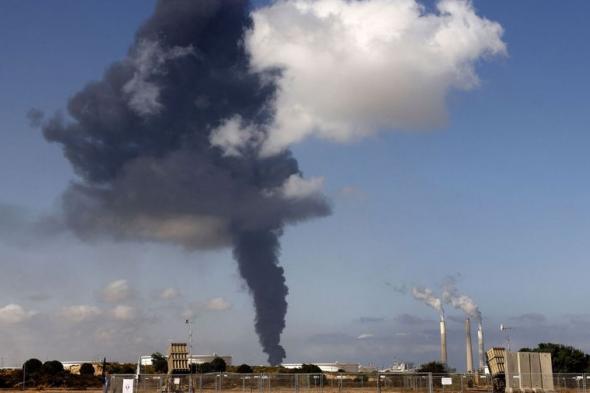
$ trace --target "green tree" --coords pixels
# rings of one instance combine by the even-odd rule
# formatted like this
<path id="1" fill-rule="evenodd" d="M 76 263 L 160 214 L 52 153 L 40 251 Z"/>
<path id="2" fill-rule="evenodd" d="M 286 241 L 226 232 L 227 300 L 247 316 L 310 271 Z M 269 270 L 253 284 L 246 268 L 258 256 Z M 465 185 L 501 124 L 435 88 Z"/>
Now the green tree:
<path id="1" fill-rule="evenodd" d="M 112 374 L 135 374 L 137 365 L 134 363 L 109 363 L 107 367 L 107 371 Z"/>
<path id="2" fill-rule="evenodd" d="M 447 373 L 447 369 L 444 363 L 433 361 L 432 362 L 426 363 L 421 365 L 419 369 L 416 371 L 421 372 L 428 372 L 432 373 L 441 374 Z"/>
<path id="3" fill-rule="evenodd" d="M 314 364 L 303 364 L 298 368 L 290 369 L 289 372 L 294 373 L 315 374 L 321 374 L 322 372 L 321 368 Z"/>
<path id="4" fill-rule="evenodd" d="M 215 357 L 210 364 L 211 364 L 212 371 L 217 372 L 222 372 L 226 371 L 227 365 L 224 359 L 223 359 L 219 357 Z"/>
<path id="5" fill-rule="evenodd" d="M 24 363 L 22 367 L 26 374 L 30 376 L 33 376 L 39 374 L 42 370 L 43 364 L 39 359 L 33 358 L 28 360 Z"/>
<path id="6" fill-rule="evenodd" d="M 551 353 L 552 362 L 553 373 L 581 373 L 590 371 L 590 356 L 582 351 L 571 346 L 553 343 L 541 343 L 535 348 L 522 348 L 521 351 L 526 352 L 540 352 Z"/>
<path id="7" fill-rule="evenodd" d="M 195 371 L 199 373 L 209 373 L 214 371 L 212 367 L 211 363 L 207 362 L 199 364 L 196 365 L 196 369 Z"/>
<path id="8" fill-rule="evenodd" d="M 85 376 L 93 376 L 95 372 L 94 366 L 92 364 L 88 363 L 83 363 L 80 368 L 80 375 Z"/>
<path id="9" fill-rule="evenodd" d="M 322 371 L 320 367 L 314 364 L 302 364 L 301 368 L 301 372 L 303 373 L 310 374 L 318 374 L 322 373 Z"/>
<path id="10" fill-rule="evenodd" d="M 253 373 L 253 371 L 252 367 L 247 364 L 241 364 L 236 370 L 237 373 Z"/>
<path id="11" fill-rule="evenodd" d="M 62 374 L 64 372 L 64 368 L 62 363 L 56 360 L 51 360 L 53 361 L 48 361 L 43 364 L 42 369 L 43 374 L 47 375 L 48 376 L 54 376 Z"/>
<path id="12" fill-rule="evenodd" d="M 41 370 L 42 376 L 38 382 L 52 387 L 58 387 L 63 385 L 65 380 L 65 373 L 64 368 L 62 363 L 56 360 L 52 360 L 44 363 Z"/>
<path id="13" fill-rule="evenodd" d="M 151 359 L 152 357 L 152 365 L 154 369 L 155 372 L 158 373 L 164 374 L 168 372 L 168 362 L 166 358 L 163 354 L 162 354 L 158 352 L 152 354 Z"/>

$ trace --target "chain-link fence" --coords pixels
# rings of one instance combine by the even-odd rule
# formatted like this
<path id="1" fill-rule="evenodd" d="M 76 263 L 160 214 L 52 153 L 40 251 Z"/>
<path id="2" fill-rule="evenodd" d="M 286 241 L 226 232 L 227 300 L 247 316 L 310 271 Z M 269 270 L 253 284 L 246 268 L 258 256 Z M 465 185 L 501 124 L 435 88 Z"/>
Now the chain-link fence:
<path id="1" fill-rule="evenodd" d="M 209 373 L 208 374 L 170 375 L 145 374 L 141 375 L 111 375 L 106 393 L 259 393 L 436 393 L 491 393 L 493 389 L 492 378 L 488 375 L 459 374 L 403 373 L 337 373 L 315 374 L 288 374 L 266 373 L 261 374 Z M 553 374 L 553 393 L 590 393 L 590 374 Z M 511 393 L 532 393 L 533 389 L 519 389 L 520 378 L 532 380 L 548 376 L 520 374 L 512 377 L 513 381 L 507 381 L 507 387 L 513 389 Z M 132 391 L 124 390 L 124 380 L 132 381 Z"/>

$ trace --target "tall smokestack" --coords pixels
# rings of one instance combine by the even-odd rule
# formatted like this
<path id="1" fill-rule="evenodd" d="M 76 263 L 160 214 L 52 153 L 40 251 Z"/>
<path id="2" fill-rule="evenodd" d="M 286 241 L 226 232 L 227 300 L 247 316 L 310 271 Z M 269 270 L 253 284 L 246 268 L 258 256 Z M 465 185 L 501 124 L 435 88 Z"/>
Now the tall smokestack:
<path id="1" fill-rule="evenodd" d="M 483 329 L 481 321 L 478 324 L 478 329 L 477 333 L 478 341 L 478 346 L 479 364 L 479 368 L 480 370 L 484 370 L 486 361 L 485 362 L 484 342 L 483 333 Z"/>
<path id="2" fill-rule="evenodd" d="M 447 355 L 446 334 L 446 323 L 444 318 L 444 314 L 441 314 L 440 327 L 441 352 L 441 363 L 445 365 L 447 364 Z"/>
<path id="3" fill-rule="evenodd" d="M 446 330 L 446 324 L 445 320 L 444 311 L 441 299 L 436 297 L 430 289 L 426 288 L 418 288 L 414 287 L 411 291 L 414 298 L 423 302 L 430 307 L 434 309 L 439 312 L 440 316 L 440 330 L 441 350 L 440 359 L 443 364 L 447 364 Z"/>
<path id="4" fill-rule="evenodd" d="M 471 326 L 470 319 L 468 316 L 465 320 L 466 347 L 466 372 L 468 373 L 472 373 L 473 371 L 473 360 L 472 351 L 471 330 Z"/>

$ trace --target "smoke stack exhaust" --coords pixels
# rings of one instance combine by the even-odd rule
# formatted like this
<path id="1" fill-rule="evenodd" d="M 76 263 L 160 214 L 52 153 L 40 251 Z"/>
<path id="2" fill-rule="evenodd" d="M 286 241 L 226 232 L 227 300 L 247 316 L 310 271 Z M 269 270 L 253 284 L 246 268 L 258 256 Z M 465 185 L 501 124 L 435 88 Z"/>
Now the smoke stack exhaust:
<path id="1" fill-rule="evenodd" d="M 445 365 L 447 364 L 447 355 L 446 334 L 446 323 L 444 317 L 441 313 L 440 328 L 441 352 L 441 363 Z"/>
<path id="2" fill-rule="evenodd" d="M 484 342 L 483 333 L 483 329 L 481 321 L 478 324 L 478 329 L 477 333 L 478 341 L 478 346 L 479 364 L 479 368 L 480 370 L 484 370 L 486 361 L 485 362 Z"/>
<path id="3" fill-rule="evenodd" d="M 469 373 L 473 373 L 473 360 L 472 351 L 471 330 L 471 326 L 470 319 L 468 316 L 465 320 L 466 347 L 466 372 Z"/>

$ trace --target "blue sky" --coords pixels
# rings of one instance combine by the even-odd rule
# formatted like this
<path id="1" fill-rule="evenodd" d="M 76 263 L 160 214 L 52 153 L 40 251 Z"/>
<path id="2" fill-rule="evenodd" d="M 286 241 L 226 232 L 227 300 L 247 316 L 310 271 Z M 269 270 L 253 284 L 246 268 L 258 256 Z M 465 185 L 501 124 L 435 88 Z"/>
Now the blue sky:
<path id="1" fill-rule="evenodd" d="M 388 365 L 394 358 L 420 362 L 437 358 L 436 313 L 392 287 L 426 286 L 438 290 L 446 276 L 457 276 L 457 286 L 480 305 L 488 331 L 488 345 L 503 343 L 496 328 L 501 321 L 518 327 L 513 331 L 515 346 L 531 346 L 551 339 L 590 350 L 587 331 L 590 318 L 583 306 L 587 291 L 590 188 L 585 176 L 590 163 L 588 126 L 590 118 L 588 95 L 590 60 L 587 48 L 589 2 L 581 1 L 474 1 L 478 14 L 501 24 L 509 55 L 477 62 L 480 87 L 466 92 L 452 91 L 447 99 L 448 125 L 418 132 L 386 132 L 354 142 L 339 144 L 312 138 L 291 147 L 306 176 L 322 176 L 335 210 L 332 216 L 286 228 L 281 257 L 290 289 L 287 327 L 282 337 L 290 361 L 359 361 Z M 112 356 L 127 360 L 154 350 L 164 351 L 167 340 L 185 337 L 181 311 L 191 307 L 197 310 L 195 348 L 202 351 L 234 354 L 238 361 L 262 363 L 264 359 L 252 327 L 252 305 L 228 250 L 189 253 L 170 245 L 101 242 L 86 244 L 68 235 L 40 240 L 26 233 L 22 235 L 1 230 L 0 259 L 4 272 L 0 278 L 0 307 L 13 303 L 38 312 L 17 331 L 13 325 L 1 325 L 5 360 L 17 362 L 34 355 L 49 358 Z M 46 143 L 39 130 L 30 128 L 24 114 L 33 106 L 50 113 L 64 108 L 69 97 L 89 81 L 98 79 L 109 64 L 124 56 L 139 24 L 151 14 L 154 1 L 35 2 L 27 0 L 6 0 L 0 3 L 0 179 L 0 204 L 20 208 L 32 215 L 53 210 L 74 173 L 56 145 Z M 121 351 L 119 341 L 94 341 L 88 347 L 64 348 L 67 339 L 92 329 L 92 325 L 65 326 L 55 321 L 47 328 L 54 343 L 39 343 L 39 321 L 63 307 L 82 303 L 106 307 L 100 291 L 115 280 L 128 280 L 130 302 L 143 312 L 137 324 L 108 326 L 97 338 L 131 337 Z M 451 364 L 462 369 L 461 324 L 450 322 Z M 160 290 L 177 287 L 181 294 L 172 305 L 157 299 Z M 209 309 L 206 302 L 221 296 L 231 307 L 221 310 Z M 178 317 L 177 325 L 150 320 L 168 313 Z M 360 334 L 373 334 L 373 338 L 358 340 Z M 375 318 L 375 322 L 360 322 L 363 317 Z M 447 313 L 460 317 L 458 310 Z"/>

